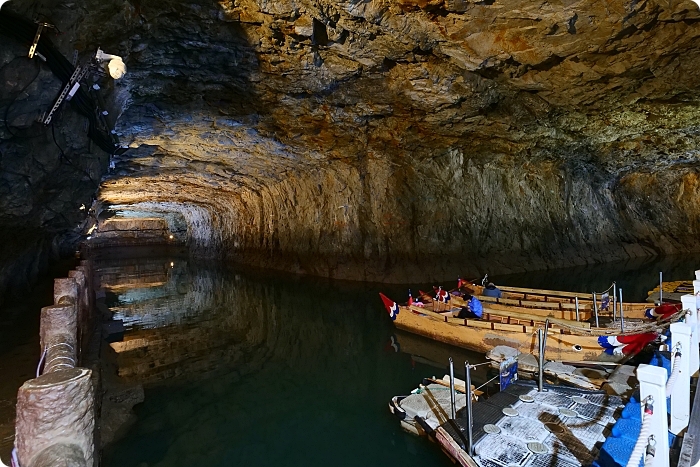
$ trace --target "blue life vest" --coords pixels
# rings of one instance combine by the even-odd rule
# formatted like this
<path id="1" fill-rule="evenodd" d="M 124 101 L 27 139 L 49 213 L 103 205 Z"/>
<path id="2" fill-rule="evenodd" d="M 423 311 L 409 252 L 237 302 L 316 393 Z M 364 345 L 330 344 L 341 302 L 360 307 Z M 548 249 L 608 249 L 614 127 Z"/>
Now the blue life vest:
<path id="1" fill-rule="evenodd" d="M 472 313 L 478 318 L 482 318 L 483 314 L 483 308 L 481 303 L 476 297 L 472 296 L 468 303 L 469 308 Z"/>
<path id="2" fill-rule="evenodd" d="M 487 287 L 483 289 L 482 294 L 482 295 L 496 298 L 501 298 L 502 294 L 501 290 L 495 287 L 491 288 Z"/>

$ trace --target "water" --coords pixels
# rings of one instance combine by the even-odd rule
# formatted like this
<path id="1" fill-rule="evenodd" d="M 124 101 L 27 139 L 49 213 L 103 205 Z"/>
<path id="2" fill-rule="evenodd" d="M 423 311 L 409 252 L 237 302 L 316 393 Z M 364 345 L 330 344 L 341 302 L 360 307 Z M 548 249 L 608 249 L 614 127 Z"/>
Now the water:
<path id="1" fill-rule="evenodd" d="M 163 258 L 145 261 L 99 264 L 110 292 L 107 298 L 114 311 L 130 328 L 124 339 L 141 343 L 137 350 L 120 352 L 116 358 L 121 377 L 146 383 L 145 402 L 137 407 L 138 423 L 104 455 L 104 466 L 179 466 L 382 465 L 450 465 L 441 452 L 402 432 L 396 419 L 389 414 L 387 404 L 392 396 L 410 391 L 426 376 L 443 376 L 446 356 L 436 369 L 427 358 L 417 360 L 391 346 L 394 331 L 376 293 L 377 287 L 292 277 L 266 277 L 190 264 L 178 258 Z M 439 345 L 430 357 L 443 359 Z M 480 361 L 481 357 L 471 354 L 472 360 Z"/>
<path id="2" fill-rule="evenodd" d="M 394 330 L 376 294 L 379 290 L 404 301 L 407 287 L 343 283 L 315 279 L 228 270 L 211 265 L 195 265 L 182 258 L 159 258 L 102 261 L 97 264 L 116 318 L 125 320 L 130 351 L 116 342 L 114 359 L 123 380 L 145 384 L 145 402 L 136 407 L 137 420 L 124 437 L 104 451 L 105 467 L 250 466 L 310 465 L 323 466 L 452 465 L 434 444 L 404 433 L 386 407 L 392 396 L 409 392 L 426 376 L 443 376 L 449 355 L 458 363 L 483 361 L 483 357 Z M 699 258 L 685 258 L 660 265 L 658 260 L 492 278 L 505 284 L 587 291 L 591 287 L 605 289 L 615 277 L 628 293 L 626 300 L 641 300 L 658 279 L 658 266 L 666 267 L 668 280 L 691 279 Z M 473 377 L 478 385 L 492 375 L 482 366 Z"/>

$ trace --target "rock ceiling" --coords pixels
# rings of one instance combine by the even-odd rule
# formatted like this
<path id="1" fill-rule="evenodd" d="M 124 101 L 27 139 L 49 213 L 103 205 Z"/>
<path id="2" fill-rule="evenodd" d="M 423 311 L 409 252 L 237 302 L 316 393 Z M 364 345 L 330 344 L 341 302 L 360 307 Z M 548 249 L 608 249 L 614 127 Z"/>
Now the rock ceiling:
<path id="1" fill-rule="evenodd" d="M 696 250 L 700 226 L 698 161 L 700 134 L 700 12 L 693 1 L 506 0 L 304 1 L 233 0 L 184 2 L 143 0 L 41 4 L 30 8 L 15 0 L 7 4 L 26 16 L 41 14 L 52 18 L 65 34 L 54 39 L 67 57 L 75 47 L 85 57 L 98 47 L 125 58 L 128 75 L 103 87 L 119 138 L 132 149 L 113 159 L 114 167 L 102 180 L 99 199 L 127 216 L 129 212 L 180 216 L 187 225 L 187 242 L 197 254 L 340 278 L 390 280 L 528 269 Z M 67 115 L 55 125 L 69 134 L 71 122 Z"/>

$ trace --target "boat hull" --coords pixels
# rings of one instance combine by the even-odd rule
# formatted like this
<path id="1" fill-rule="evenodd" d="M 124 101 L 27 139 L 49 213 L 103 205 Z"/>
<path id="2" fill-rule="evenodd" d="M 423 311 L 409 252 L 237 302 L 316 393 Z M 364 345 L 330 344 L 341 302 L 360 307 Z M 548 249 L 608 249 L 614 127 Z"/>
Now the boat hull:
<path id="1" fill-rule="evenodd" d="M 538 354 L 537 330 L 542 327 L 515 324 L 508 324 L 477 320 L 446 318 L 442 321 L 429 312 L 423 313 L 407 307 L 401 307 L 394 322 L 397 328 L 448 344 L 484 353 L 500 345 L 511 347 L 522 353 Z M 547 360 L 621 362 L 630 357 L 626 355 L 610 355 L 599 345 L 597 336 L 584 336 L 565 333 L 562 329 L 550 328 L 547 335 L 545 354 Z"/>

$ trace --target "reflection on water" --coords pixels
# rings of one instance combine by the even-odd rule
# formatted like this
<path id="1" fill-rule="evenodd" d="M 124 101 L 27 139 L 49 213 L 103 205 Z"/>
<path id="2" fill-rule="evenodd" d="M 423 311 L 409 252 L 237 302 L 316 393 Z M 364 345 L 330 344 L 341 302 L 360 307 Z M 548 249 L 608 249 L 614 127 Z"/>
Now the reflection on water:
<path id="1" fill-rule="evenodd" d="M 112 343 L 120 376 L 126 380 L 146 383 L 146 401 L 137 408 L 138 421 L 125 437 L 107 450 L 104 457 L 106 467 L 225 466 L 336 465 L 340 466 L 451 465 L 435 446 L 403 433 L 386 408 L 391 396 L 408 392 L 426 376 L 443 376 L 449 356 L 454 358 L 458 375 L 463 373 L 463 361 L 483 362 L 482 356 L 395 331 L 377 298 L 378 286 L 348 284 L 288 276 L 271 277 L 220 269 L 210 265 L 194 265 L 181 258 L 153 258 L 149 259 L 100 261 L 97 267 L 115 318 L 123 320 L 127 329 L 123 341 Z M 629 291 L 628 300 L 641 300 L 658 276 L 658 267 L 666 267 L 668 280 L 690 278 L 696 266 L 692 258 L 673 267 L 651 263 L 610 265 L 503 277 L 502 283 L 574 290 L 604 289 L 614 278 Z M 383 291 L 399 300 L 405 300 L 406 287 L 382 286 Z M 478 385 L 494 375 L 484 365 L 475 372 L 474 382 Z"/>
<path id="2" fill-rule="evenodd" d="M 103 262 L 97 265 L 115 319 L 123 319 L 127 328 L 123 341 L 112 343 L 120 376 L 127 380 L 147 383 L 145 401 L 137 410 L 138 422 L 126 437 L 105 452 L 106 466 L 129 466 L 328 465 L 385 465 L 449 465 L 437 449 L 415 448 L 418 441 L 403 433 L 386 408 L 391 396 L 411 390 L 425 375 L 443 376 L 446 360 L 432 367 L 430 360 L 412 359 L 410 354 L 396 353 L 389 340 L 394 330 L 383 312 L 375 290 L 365 285 L 340 285 L 314 279 L 254 277 L 174 259 L 160 258 L 147 260 Z"/>

